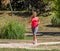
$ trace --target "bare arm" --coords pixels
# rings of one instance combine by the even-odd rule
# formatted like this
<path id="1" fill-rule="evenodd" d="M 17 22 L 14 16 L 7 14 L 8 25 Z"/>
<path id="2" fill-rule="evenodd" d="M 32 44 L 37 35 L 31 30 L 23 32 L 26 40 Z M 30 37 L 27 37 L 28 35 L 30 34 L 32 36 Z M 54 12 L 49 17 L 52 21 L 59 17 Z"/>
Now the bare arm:
<path id="1" fill-rule="evenodd" d="M 29 20 L 29 23 L 31 23 L 32 15 Z"/>
<path id="2" fill-rule="evenodd" d="M 40 19 L 38 17 L 38 24 L 40 24 Z"/>

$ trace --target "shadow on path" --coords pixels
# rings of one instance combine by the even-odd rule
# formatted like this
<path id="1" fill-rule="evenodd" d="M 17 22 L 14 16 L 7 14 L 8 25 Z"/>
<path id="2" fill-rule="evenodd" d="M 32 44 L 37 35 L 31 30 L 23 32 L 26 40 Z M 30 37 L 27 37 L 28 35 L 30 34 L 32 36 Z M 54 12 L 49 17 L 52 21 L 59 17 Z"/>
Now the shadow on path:
<path id="1" fill-rule="evenodd" d="M 51 27 L 56 28 L 54 27 L 60 28 L 60 26 L 56 26 L 50 25 L 44 25 L 47 27 Z"/>
<path id="2" fill-rule="evenodd" d="M 37 35 L 38 36 L 50 35 L 51 36 L 60 36 L 60 32 L 38 32 Z M 32 36 L 33 35 L 32 32 L 26 32 L 27 37 L 28 36 Z"/>

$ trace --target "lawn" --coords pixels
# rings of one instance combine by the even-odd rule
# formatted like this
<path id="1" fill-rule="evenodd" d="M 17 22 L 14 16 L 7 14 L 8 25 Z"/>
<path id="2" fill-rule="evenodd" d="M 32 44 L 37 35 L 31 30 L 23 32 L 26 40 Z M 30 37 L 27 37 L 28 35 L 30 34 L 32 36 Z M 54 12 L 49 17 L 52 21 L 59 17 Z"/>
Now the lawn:
<path id="1" fill-rule="evenodd" d="M 26 32 L 31 32 L 31 27 L 29 23 L 28 24 L 29 18 L 29 17 L 18 16 L 16 15 L 11 16 L 7 14 L 1 14 L 0 17 L 0 29 L 6 24 L 8 23 L 6 22 L 14 21 L 15 20 L 21 22 L 23 22 L 26 26 Z M 40 19 L 39 32 L 60 32 L 60 28 L 56 27 L 50 27 L 46 25 L 50 25 L 52 23 L 50 22 L 52 17 L 41 17 L 39 16 Z M 40 42 L 51 41 L 60 41 L 60 36 L 40 36 L 38 38 L 39 42 L 42 41 Z M 32 40 L 32 36 L 28 36 L 24 39 L 27 40 Z"/>
<path id="2" fill-rule="evenodd" d="M 30 26 L 30 23 L 28 23 L 28 22 L 30 18 L 29 17 L 17 16 L 17 15 L 9 16 L 8 14 L 2 14 L 2 15 L 0 15 L 0 30 L 1 28 L 4 27 L 5 24 L 7 24 L 8 22 L 13 21 L 15 20 L 24 23 L 26 27 L 26 32 L 31 32 L 31 26 Z M 52 26 L 50 26 L 51 25 L 51 22 L 50 22 L 52 17 L 41 17 L 39 16 L 40 20 L 39 30 L 38 30 L 39 32 L 60 32 L 60 28 L 57 27 L 52 27 Z M 16 39 L 0 39 L 0 43 L 32 43 L 33 42 L 33 37 L 32 36 L 26 36 L 24 40 L 22 39 L 21 41 L 19 38 L 17 41 Z M 47 36 L 47 35 L 44 35 L 44 36 L 37 36 L 38 42 L 40 43 L 40 42 L 55 42 L 58 41 L 59 42 L 60 41 L 60 36 L 52 36 L 52 35 L 51 36 L 50 35 Z M 42 46 L 41 45 L 37 47 L 36 48 L 46 48 L 46 49 L 51 48 L 52 49 L 53 48 L 53 49 L 57 49 L 58 47 L 60 47 L 60 45 L 52 45 L 52 46 L 47 46 L 46 44 L 45 46 Z M 0 51 L 4 51 L 5 50 L 5 51 L 9 51 L 10 50 L 10 51 L 35 51 L 35 50 L 27 50 L 27 49 L 9 49 L 7 48 L 7 49 L 0 49 Z M 38 51 L 49 51 L 49 50 L 38 50 Z M 50 50 L 50 51 L 58 51 L 58 50 Z M 35 47 L 34 47 L 35 48 Z M 37 51 L 37 50 L 36 51 Z M 60 50 L 59 51 L 60 51 Z"/>
<path id="3" fill-rule="evenodd" d="M 23 40 L 22 38 L 22 40 L 18 39 L 0 39 L 0 43 L 32 43 L 33 41 L 33 37 L 31 36 L 25 36 L 27 37 Z M 57 42 L 55 41 L 59 42 L 60 40 L 60 36 L 37 36 L 38 42 L 38 43 L 47 42 Z"/>
<path id="4" fill-rule="evenodd" d="M 40 45 L 34 48 L 46 49 L 48 50 L 49 49 L 59 49 L 60 51 L 60 44 L 57 44 L 53 45 Z"/>
<path id="5" fill-rule="evenodd" d="M 0 48 L 0 51 L 60 51 L 60 50 L 33 50 L 25 49 L 13 48 Z"/>
<path id="6" fill-rule="evenodd" d="M 10 16 L 7 14 L 1 14 L 0 17 L 0 28 L 4 26 L 5 23 L 15 20 L 21 22 L 23 22 L 26 26 L 26 30 L 27 32 L 31 32 L 31 27 L 29 23 L 28 22 L 30 18 L 29 19 L 30 15 L 29 17 L 27 16 L 18 16 L 16 15 Z M 37 31 L 42 32 L 60 32 L 60 28 L 56 27 L 52 27 L 51 24 L 51 19 L 52 17 L 51 16 L 47 17 L 43 17 L 39 16 L 40 20 L 39 30 Z"/>

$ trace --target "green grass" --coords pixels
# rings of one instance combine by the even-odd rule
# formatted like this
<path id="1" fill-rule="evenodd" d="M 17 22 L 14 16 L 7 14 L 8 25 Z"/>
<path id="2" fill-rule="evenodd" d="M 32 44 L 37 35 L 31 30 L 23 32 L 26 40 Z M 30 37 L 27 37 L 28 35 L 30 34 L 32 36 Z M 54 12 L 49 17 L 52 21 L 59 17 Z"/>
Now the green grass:
<path id="1" fill-rule="evenodd" d="M 39 43 L 44 42 L 57 42 L 55 41 L 59 42 L 60 40 L 60 36 L 37 36 L 38 41 Z M 29 41 L 33 40 L 33 36 L 25 36 L 27 37 L 23 40 L 28 40 Z"/>
<path id="2" fill-rule="evenodd" d="M 3 14 L 1 15 L 0 16 L 0 28 L 4 26 L 6 23 L 14 20 L 24 23 L 26 27 L 26 31 L 31 32 L 31 27 L 29 23 L 28 23 L 30 18 L 29 17 L 31 16 L 23 18 L 24 17 L 20 16 L 15 15 L 11 16 L 4 14 L 6 15 Z M 46 25 L 51 25 L 51 18 L 53 18 L 49 16 L 47 17 L 43 17 L 39 16 L 40 20 L 39 30 L 37 31 L 42 32 L 60 32 L 60 29 L 57 27 L 52 27 Z"/>
<path id="3" fill-rule="evenodd" d="M 13 48 L 0 48 L 0 51 L 60 51 L 60 50 L 35 50 L 25 49 Z"/>
<path id="4" fill-rule="evenodd" d="M 10 39 L 12 40 L 8 39 L 0 39 L 0 43 L 9 43 L 7 42 L 11 43 L 9 42 L 13 43 L 12 42 L 16 43 L 14 42 L 18 43 L 23 42 L 24 44 L 24 42 L 28 43 L 32 43 L 33 39 L 33 36 L 26 36 L 25 39 L 19 40 L 21 39 Z M 39 43 L 44 42 L 57 42 L 55 41 L 59 42 L 60 40 L 60 36 L 37 36 L 38 41 Z"/>

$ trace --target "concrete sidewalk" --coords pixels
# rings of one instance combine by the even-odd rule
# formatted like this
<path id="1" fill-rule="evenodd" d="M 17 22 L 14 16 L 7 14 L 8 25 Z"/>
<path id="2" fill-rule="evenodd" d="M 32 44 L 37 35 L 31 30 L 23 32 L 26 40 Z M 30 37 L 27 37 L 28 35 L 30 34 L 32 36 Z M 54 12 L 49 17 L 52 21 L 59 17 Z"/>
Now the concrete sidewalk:
<path id="1" fill-rule="evenodd" d="M 2 44 L 1 42 L 0 47 L 1 48 L 24 48 L 29 49 L 34 47 L 35 46 L 35 47 L 39 45 L 51 45 L 60 44 L 60 42 L 46 42 L 42 43 L 39 43 L 35 45 L 34 44 L 30 43 L 23 43 L 25 44 L 21 43 L 12 43 Z"/>

